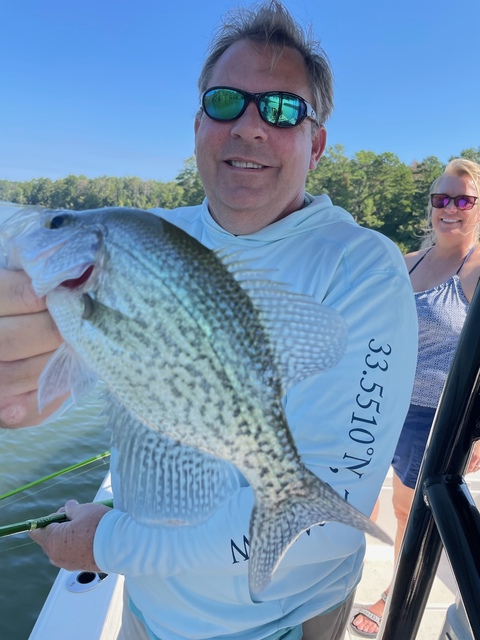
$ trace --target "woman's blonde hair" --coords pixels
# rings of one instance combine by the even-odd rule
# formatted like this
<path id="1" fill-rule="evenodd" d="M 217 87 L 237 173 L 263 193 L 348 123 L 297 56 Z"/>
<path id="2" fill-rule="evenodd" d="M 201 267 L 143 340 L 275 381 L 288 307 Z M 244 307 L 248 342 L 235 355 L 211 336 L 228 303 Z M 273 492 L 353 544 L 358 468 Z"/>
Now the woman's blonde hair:
<path id="1" fill-rule="evenodd" d="M 443 173 L 433 182 L 430 188 L 426 223 L 424 230 L 424 237 L 421 244 L 422 248 L 435 244 L 436 236 L 432 224 L 432 206 L 430 197 L 432 193 L 437 193 L 438 186 L 443 178 L 446 176 L 468 177 L 473 183 L 475 187 L 477 195 L 480 199 L 480 164 L 465 158 L 455 158 L 448 163 L 445 168 Z M 477 243 L 480 241 L 480 219 L 476 226 L 476 233 L 475 237 Z M 475 206 L 479 207 L 479 201 L 477 201 Z"/>

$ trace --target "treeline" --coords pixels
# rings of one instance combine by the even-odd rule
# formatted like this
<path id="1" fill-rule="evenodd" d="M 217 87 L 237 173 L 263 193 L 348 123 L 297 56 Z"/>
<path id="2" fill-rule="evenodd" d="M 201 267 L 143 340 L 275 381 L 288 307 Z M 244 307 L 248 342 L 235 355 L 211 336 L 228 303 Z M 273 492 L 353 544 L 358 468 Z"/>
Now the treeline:
<path id="1" fill-rule="evenodd" d="M 64 208 L 82 210 L 110 206 L 121 206 L 141 208 L 163 207 L 168 209 L 200 203 L 205 195 L 196 168 L 195 160 L 193 157 L 185 161 L 184 168 L 174 181 L 166 182 L 151 180 L 143 180 L 137 177 L 108 177 L 88 178 L 82 175 L 78 176 L 72 175 L 53 181 L 47 178 L 40 178 L 22 182 L 0 180 L 0 200 L 22 204 L 39 205 L 49 208 Z"/>
<path id="2" fill-rule="evenodd" d="M 329 147 L 315 170 L 308 175 L 306 186 L 310 194 L 328 193 L 335 204 L 341 206 L 350 212 L 360 224 L 378 230 L 396 242 L 402 251 L 408 251 L 418 247 L 425 218 L 429 187 L 433 180 L 441 174 L 445 165 L 434 156 L 430 156 L 421 161 L 406 165 L 394 154 L 389 152 L 378 154 L 368 151 L 361 151 L 348 158 L 342 146 Z M 167 209 L 201 203 L 204 193 L 193 157 L 186 160 L 184 168 L 172 182 L 145 180 L 135 177 L 102 177 L 91 179 L 84 176 L 69 176 L 55 181 L 45 178 L 22 182 L 0 181 L 0 199 L 21 204 L 31 204 L 54 208 L 88 209 L 109 206 L 123 206 L 143 208 L 161 207 Z M 463 150 L 459 155 L 480 163 L 480 147 Z"/>

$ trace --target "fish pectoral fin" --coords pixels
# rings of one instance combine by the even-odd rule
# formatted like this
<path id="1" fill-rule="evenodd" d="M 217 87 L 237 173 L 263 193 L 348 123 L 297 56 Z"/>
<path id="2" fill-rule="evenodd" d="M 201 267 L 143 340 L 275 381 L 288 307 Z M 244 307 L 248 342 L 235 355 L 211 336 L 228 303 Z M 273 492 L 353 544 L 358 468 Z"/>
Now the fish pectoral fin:
<path id="1" fill-rule="evenodd" d="M 361 530 L 388 544 L 394 544 L 389 536 L 366 516 L 346 501 L 326 483 L 309 471 L 306 480 L 308 488 L 302 496 L 292 495 L 286 500 L 269 511 L 255 506 L 252 513 L 250 529 L 249 587 L 252 601 L 261 602 L 260 594 L 267 587 L 287 550 L 303 532 L 318 524 L 330 521 L 341 523 Z"/>
<path id="2" fill-rule="evenodd" d="M 333 367 L 339 362 L 345 352 L 348 335 L 347 326 L 343 318 L 336 309 L 320 303 L 310 296 L 289 291 L 284 284 L 260 279 L 260 273 L 236 270 L 231 267 L 233 276 L 237 278 L 240 285 L 249 296 L 260 315 L 260 319 L 269 337 L 275 356 L 275 361 L 280 373 L 284 392 L 302 379 Z"/>
<path id="3" fill-rule="evenodd" d="M 130 414 L 126 418 L 124 410 L 122 418 L 120 413 L 112 419 L 109 425 L 112 431 L 112 445 L 119 450 L 119 465 L 122 477 L 122 498 L 126 509 L 134 519 L 142 524 L 159 525 L 195 525 L 204 521 L 210 516 L 239 489 L 239 475 L 231 464 L 192 447 L 186 446 L 143 424 Z"/>
<path id="4" fill-rule="evenodd" d="M 67 343 L 62 343 L 49 360 L 39 379 L 38 398 L 38 405 L 40 413 L 45 406 L 58 397 L 70 392 L 75 403 L 82 397 L 92 390 L 97 381 L 96 376 L 86 367 L 72 348 Z"/>
<path id="5" fill-rule="evenodd" d="M 308 376 L 317 374 L 335 366 L 343 356 L 346 348 L 348 335 L 347 326 L 339 312 L 332 308 L 318 303 L 308 296 L 291 293 L 281 298 L 276 309 L 269 303 L 267 308 L 272 320 L 267 323 L 267 328 L 274 337 L 273 342 L 283 384 L 285 389 L 292 386 Z"/>

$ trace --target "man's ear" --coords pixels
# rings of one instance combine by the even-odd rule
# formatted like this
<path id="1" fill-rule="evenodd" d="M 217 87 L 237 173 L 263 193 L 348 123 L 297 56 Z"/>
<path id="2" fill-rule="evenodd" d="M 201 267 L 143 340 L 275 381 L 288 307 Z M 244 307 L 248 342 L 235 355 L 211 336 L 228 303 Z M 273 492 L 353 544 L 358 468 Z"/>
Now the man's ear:
<path id="1" fill-rule="evenodd" d="M 200 124 L 201 114 L 199 113 L 197 113 L 194 120 L 194 133 L 196 134 L 198 130 Z"/>
<path id="2" fill-rule="evenodd" d="M 309 167 L 310 170 L 315 170 L 320 159 L 326 147 L 327 135 L 326 129 L 323 125 L 319 125 L 312 139 L 312 146 L 310 162 Z"/>
<path id="3" fill-rule="evenodd" d="M 200 122 L 202 115 L 199 111 L 195 116 L 194 123 L 194 155 L 196 155 L 196 137 L 200 123 Z"/>

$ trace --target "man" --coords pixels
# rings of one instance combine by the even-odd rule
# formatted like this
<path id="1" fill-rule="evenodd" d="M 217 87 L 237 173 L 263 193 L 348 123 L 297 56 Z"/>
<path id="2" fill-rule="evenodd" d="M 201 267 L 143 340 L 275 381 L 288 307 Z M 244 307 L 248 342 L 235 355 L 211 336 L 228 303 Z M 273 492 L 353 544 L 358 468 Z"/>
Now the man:
<path id="1" fill-rule="evenodd" d="M 306 41 L 304 34 L 281 4 L 273 0 L 253 11 L 241 11 L 215 38 L 200 77 L 201 107 L 195 120 L 196 158 L 207 199 L 201 206 L 158 212 L 209 247 L 226 249 L 279 282 L 288 283 L 293 291 L 313 296 L 317 301 L 336 308 L 348 326 L 347 352 L 336 367 L 292 386 L 283 399 L 288 422 L 301 455 L 308 467 L 364 513 L 370 513 L 380 491 L 408 405 L 416 359 L 416 315 L 410 283 L 399 251 L 384 236 L 359 227 L 348 213 L 332 205 L 326 194 L 315 198 L 305 192 L 305 175 L 316 167 L 327 143 L 324 123 L 332 108 L 332 75 L 322 51 Z M 253 603 L 248 592 L 246 539 L 253 500 L 252 489 L 244 483 L 240 490 L 206 522 L 193 527 L 152 528 L 139 525 L 126 512 L 97 505 L 66 504 L 69 523 L 51 526 L 31 534 L 56 565 L 71 569 L 99 570 L 125 574 L 128 597 L 121 638 L 279 640 L 309 639 L 334 640 L 342 638 L 356 586 L 360 579 L 365 545 L 364 535 L 351 527 L 330 523 L 304 532 L 287 553 L 260 603 Z M 44 306 L 30 293 L 28 279 L 22 274 L 4 274 L 1 286 L 3 317 L 0 324 L 2 368 L 0 414 L 4 426 L 12 428 L 40 422 L 35 407 L 36 380 L 48 357 L 61 341 Z M 122 481 L 116 470 L 116 453 L 112 450 L 112 474 L 115 496 Z"/>

